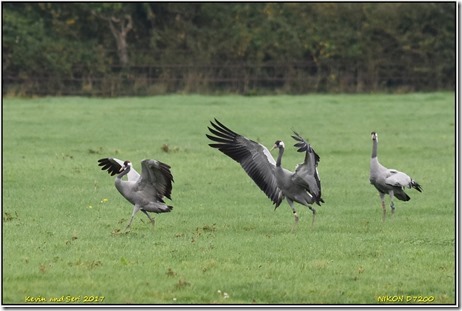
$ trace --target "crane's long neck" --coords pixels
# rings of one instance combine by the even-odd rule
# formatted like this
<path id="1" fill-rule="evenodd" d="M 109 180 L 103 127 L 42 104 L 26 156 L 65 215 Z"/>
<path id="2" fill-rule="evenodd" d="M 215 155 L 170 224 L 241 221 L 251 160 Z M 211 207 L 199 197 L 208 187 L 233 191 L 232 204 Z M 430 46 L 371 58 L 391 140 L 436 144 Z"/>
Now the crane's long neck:
<path id="1" fill-rule="evenodd" d="M 372 149 L 372 153 L 371 157 L 372 159 L 377 158 L 377 146 L 378 144 L 377 139 L 373 139 L 372 142 L 373 142 Z"/>
<path id="2" fill-rule="evenodd" d="M 115 182 L 115 186 L 118 191 L 129 201 L 133 204 L 135 204 L 133 200 L 133 194 L 131 190 L 130 182 L 122 180 L 122 177 L 126 175 L 130 172 L 131 167 L 129 164 L 125 169 L 116 176 Z"/>
<path id="3" fill-rule="evenodd" d="M 281 167 L 282 156 L 283 156 L 284 151 L 284 147 L 280 146 L 282 147 L 277 148 L 279 149 L 278 159 L 277 157 L 276 165 L 277 167 Z"/>
<path id="4" fill-rule="evenodd" d="M 371 172 L 371 176 L 376 175 L 379 170 L 381 170 L 386 169 L 379 163 L 377 155 L 377 147 L 378 143 L 377 139 L 373 139 L 372 141 L 373 141 L 372 151 L 370 165 Z"/>
<path id="5" fill-rule="evenodd" d="M 116 184 L 121 182 L 122 181 L 122 177 L 129 173 L 131 168 L 130 164 L 127 168 L 126 168 L 116 176 Z"/>

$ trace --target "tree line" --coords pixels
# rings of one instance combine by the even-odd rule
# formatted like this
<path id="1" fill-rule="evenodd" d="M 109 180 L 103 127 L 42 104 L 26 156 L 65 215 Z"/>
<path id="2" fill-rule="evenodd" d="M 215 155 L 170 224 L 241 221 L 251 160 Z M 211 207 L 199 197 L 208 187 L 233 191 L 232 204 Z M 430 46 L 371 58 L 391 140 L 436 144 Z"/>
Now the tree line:
<path id="1" fill-rule="evenodd" d="M 248 94 L 276 93 L 406 91 L 455 90 L 455 18 L 456 2 L 414 3 L 311 3 L 307 2 L 287 3 L 282 2 L 260 3 L 170 3 L 166 2 L 132 3 L 15 3 L 2 3 L 3 33 L 3 94 L 37 94 L 49 95 L 70 94 L 114 96 L 121 95 L 149 95 L 172 92 L 195 92 L 206 93 L 231 92 Z"/>

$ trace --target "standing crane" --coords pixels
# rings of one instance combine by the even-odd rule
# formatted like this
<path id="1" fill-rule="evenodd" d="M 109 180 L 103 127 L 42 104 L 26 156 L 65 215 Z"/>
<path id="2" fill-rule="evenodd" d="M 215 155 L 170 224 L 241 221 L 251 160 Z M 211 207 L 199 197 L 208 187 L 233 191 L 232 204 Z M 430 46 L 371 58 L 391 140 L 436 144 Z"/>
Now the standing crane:
<path id="1" fill-rule="evenodd" d="M 273 203 L 276 209 L 285 197 L 292 211 L 297 225 L 299 218 L 293 203 L 296 202 L 308 207 L 313 213 L 313 223 L 315 218 L 316 210 L 311 206 L 314 202 L 319 205 L 324 202 L 321 196 L 321 184 L 317 168 L 320 158 L 308 142 L 295 132 L 292 137 L 296 140 L 295 147 L 297 147 L 299 152 L 305 152 L 305 158 L 303 162 L 297 165 L 294 172 L 289 171 L 281 166 L 282 158 L 285 148 L 284 142 L 278 139 L 271 150 L 277 148 L 279 152 L 277 160 L 275 161 L 269 150 L 261 144 L 251 140 L 231 130 L 215 119 L 215 123 L 211 122 L 212 128 L 208 127 L 209 131 L 216 136 L 205 134 L 209 139 L 216 142 L 208 145 L 217 149 L 234 160 L 239 163 L 246 172 Z"/>
<path id="2" fill-rule="evenodd" d="M 392 215 L 395 211 L 394 198 L 395 197 L 403 201 L 409 201 L 410 197 L 404 192 L 404 188 L 413 188 L 422 193 L 422 187 L 408 175 L 395 169 L 388 169 L 379 163 L 377 155 L 378 139 L 378 134 L 375 132 L 371 132 L 372 146 L 372 152 L 370 164 L 370 183 L 375 186 L 379 193 L 382 205 L 383 213 L 383 220 L 385 220 L 386 214 L 385 199 L 385 195 L 389 194 L 391 202 L 390 204 Z"/>

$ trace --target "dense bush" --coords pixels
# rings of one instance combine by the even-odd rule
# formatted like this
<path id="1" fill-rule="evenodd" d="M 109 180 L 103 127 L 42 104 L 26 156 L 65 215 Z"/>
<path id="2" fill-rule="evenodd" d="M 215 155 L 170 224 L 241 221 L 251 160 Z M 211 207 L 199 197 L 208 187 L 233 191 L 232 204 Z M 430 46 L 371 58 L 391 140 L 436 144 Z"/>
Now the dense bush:
<path id="1" fill-rule="evenodd" d="M 455 90 L 455 3 L 174 3 L 16 3 L 3 3 L 3 94 L 72 94 L 112 96 L 121 95 L 147 95 L 170 92 L 198 92 L 274 93 L 404 91 Z"/>

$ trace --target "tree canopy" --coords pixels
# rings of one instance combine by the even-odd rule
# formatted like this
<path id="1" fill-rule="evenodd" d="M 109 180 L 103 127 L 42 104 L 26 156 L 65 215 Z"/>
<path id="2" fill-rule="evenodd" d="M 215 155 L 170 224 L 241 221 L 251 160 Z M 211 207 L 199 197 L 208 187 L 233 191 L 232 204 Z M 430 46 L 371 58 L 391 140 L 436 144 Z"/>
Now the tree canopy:
<path id="1" fill-rule="evenodd" d="M 319 92 L 421 91 L 446 89 L 455 90 L 455 3 L 311 3 L 307 2 L 287 3 L 282 2 L 260 3 L 170 3 L 166 2 L 132 3 L 15 3 L 3 3 L 3 75 L 4 93 L 31 94 L 138 95 L 172 92 L 219 92 L 258 93 L 279 92 L 296 93 Z"/>

